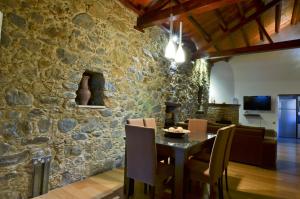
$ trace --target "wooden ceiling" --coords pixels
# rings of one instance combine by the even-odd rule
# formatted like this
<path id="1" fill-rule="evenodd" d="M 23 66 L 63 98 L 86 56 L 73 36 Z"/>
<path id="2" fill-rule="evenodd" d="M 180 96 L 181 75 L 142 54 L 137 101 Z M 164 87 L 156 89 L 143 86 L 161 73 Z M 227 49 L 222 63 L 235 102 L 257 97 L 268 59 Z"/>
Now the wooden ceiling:
<path id="1" fill-rule="evenodd" d="M 183 36 L 184 44 L 192 50 L 193 54 L 193 58 L 198 58 L 208 56 L 212 58 L 229 57 L 238 54 L 250 52 L 251 53 L 258 51 L 258 52 L 291 48 L 300 47 L 300 39 L 286 44 L 284 42 L 274 43 L 270 35 L 280 32 L 280 29 L 288 25 L 294 25 L 298 23 L 300 19 L 300 0 L 119 0 L 126 6 L 138 14 L 137 21 L 135 28 L 142 31 L 146 28 L 156 25 L 168 32 L 169 26 L 169 19 L 170 13 L 173 13 L 175 20 L 174 28 L 178 33 L 179 21 L 183 21 Z M 264 44 L 257 49 L 258 42 Z"/>

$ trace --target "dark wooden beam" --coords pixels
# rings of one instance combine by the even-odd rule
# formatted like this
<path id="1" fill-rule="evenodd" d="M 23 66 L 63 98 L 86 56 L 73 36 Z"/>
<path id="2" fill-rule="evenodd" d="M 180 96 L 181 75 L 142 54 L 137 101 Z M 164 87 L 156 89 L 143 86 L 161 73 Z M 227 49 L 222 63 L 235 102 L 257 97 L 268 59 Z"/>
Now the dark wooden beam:
<path id="1" fill-rule="evenodd" d="M 273 43 L 273 42 L 270 36 L 266 30 L 264 26 L 261 22 L 260 20 L 256 19 L 256 21 L 258 25 L 258 26 L 263 33 L 266 37 L 269 42 L 269 43 Z"/>
<path id="2" fill-rule="evenodd" d="M 276 4 L 275 11 L 275 32 L 278 33 L 279 33 L 280 29 L 281 17 L 282 6 L 282 2 L 280 2 L 277 6 Z"/>
<path id="3" fill-rule="evenodd" d="M 192 16 L 188 16 L 188 20 L 192 23 L 193 27 L 195 27 L 196 30 L 202 35 L 206 42 L 211 42 L 212 40 L 211 36 L 207 33 L 207 32 L 197 20 Z M 213 45 L 213 47 L 217 50 L 215 51 L 220 51 L 220 50 L 217 45 Z"/>
<path id="4" fill-rule="evenodd" d="M 242 21 L 233 27 L 229 29 L 221 35 L 213 40 L 201 49 L 200 49 L 195 53 L 194 57 L 199 57 L 199 55 L 201 55 L 203 51 L 205 51 L 211 47 L 214 44 L 219 41 L 224 39 L 233 32 L 237 31 L 238 30 L 245 25 L 254 20 L 255 20 L 262 14 L 266 11 L 273 7 L 279 3 L 280 3 L 280 0 L 273 0 L 267 4 L 263 7 L 259 9 L 259 10 L 248 17 L 247 17 Z"/>
<path id="5" fill-rule="evenodd" d="M 133 11 L 140 16 L 144 14 L 144 12 L 143 11 L 136 8 L 130 1 L 126 0 L 119 0 L 123 5 Z"/>
<path id="6" fill-rule="evenodd" d="M 300 39 L 296 39 L 298 40 L 292 40 L 281 42 L 260 45 L 247 47 L 232 49 L 221 51 L 220 52 L 206 53 L 201 54 L 201 56 L 195 57 L 193 58 L 203 58 L 205 57 L 209 59 L 215 59 L 225 57 L 230 57 L 238 55 L 247 54 L 260 53 L 272 51 L 284 50 L 296 48 L 300 48 Z"/>
<path id="7" fill-rule="evenodd" d="M 217 8 L 214 12 L 216 16 L 218 19 L 220 28 L 221 28 L 223 32 L 226 32 L 228 29 L 227 23 L 226 23 L 222 14 L 220 10 L 218 9 Z"/>
<path id="8" fill-rule="evenodd" d="M 137 27 L 141 29 L 149 27 L 154 25 L 158 25 L 169 20 L 169 17 L 172 12 L 175 17 L 177 17 L 181 15 L 190 15 L 191 10 L 192 11 L 197 10 L 197 14 L 201 14 L 215 9 L 233 4 L 242 1 L 246 1 L 244 0 L 191 0 L 184 2 L 179 5 L 176 5 L 159 11 L 155 10 L 148 12 L 141 16 L 137 18 Z"/>
<path id="9" fill-rule="evenodd" d="M 211 37 L 201 25 L 193 16 L 188 16 L 188 19 L 193 25 L 201 34 L 206 41 L 209 42 L 212 40 Z"/>
<path id="10" fill-rule="evenodd" d="M 147 8 L 144 9 L 145 12 L 149 12 L 155 10 L 160 10 L 165 7 L 169 2 L 170 4 L 170 0 L 155 0 L 151 1 L 149 5 L 148 4 Z"/>
<path id="11" fill-rule="evenodd" d="M 243 18 L 245 17 L 245 15 L 242 5 L 239 3 L 236 4 L 236 5 L 239 12 L 240 17 Z"/>
<path id="12" fill-rule="evenodd" d="M 240 18 L 241 16 L 241 21 L 245 19 L 245 12 L 241 4 L 240 3 L 236 4 L 237 6 L 237 8 L 239 12 Z M 249 41 L 245 30 L 244 27 L 240 27 L 242 28 L 240 29 L 242 34 L 243 39 L 246 45 L 246 46 L 250 46 L 250 42 Z"/>
<path id="13" fill-rule="evenodd" d="M 248 38 L 247 35 L 246 30 L 245 32 L 244 28 L 241 28 L 241 31 L 243 39 L 246 45 L 246 46 L 250 46 L 250 43 Z"/>
<path id="14" fill-rule="evenodd" d="M 299 18 L 300 8 L 300 0 L 295 0 L 293 8 L 292 16 L 291 20 L 291 24 L 294 25 L 298 22 Z"/>
<path id="15" fill-rule="evenodd" d="M 261 0 L 256 0 L 254 1 L 257 12 L 261 7 L 265 6 L 264 2 Z M 262 30 L 258 27 L 259 36 L 261 41 L 264 41 L 264 35 Z M 262 17 L 258 17 L 258 21 L 259 20 L 262 25 L 263 23 L 263 22 L 261 18 Z"/>

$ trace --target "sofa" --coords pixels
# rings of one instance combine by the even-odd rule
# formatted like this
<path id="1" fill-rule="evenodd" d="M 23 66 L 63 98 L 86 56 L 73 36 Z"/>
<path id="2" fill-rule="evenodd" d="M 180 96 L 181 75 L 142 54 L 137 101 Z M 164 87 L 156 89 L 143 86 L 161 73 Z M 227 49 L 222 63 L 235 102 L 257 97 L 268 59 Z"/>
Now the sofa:
<path id="1" fill-rule="evenodd" d="M 276 132 L 270 129 L 266 129 L 263 127 L 256 127 L 241 125 L 236 125 L 235 133 L 232 144 L 230 159 L 232 161 L 253 165 L 265 168 L 276 169 L 277 151 L 277 145 Z M 208 121 L 207 131 L 211 133 L 217 133 L 218 129 L 229 124 L 225 124 L 215 123 Z M 187 128 L 187 121 L 185 122 L 181 122 L 177 123 L 177 126 L 182 126 L 183 128 Z"/>
<path id="2" fill-rule="evenodd" d="M 266 129 L 262 127 L 256 127 L 241 125 L 237 125 L 235 133 L 232 144 L 230 159 L 232 161 L 253 165 L 265 168 L 271 168 L 276 169 L 277 145 L 276 134 L 274 130 Z M 209 122 L 208 125 L 208 132 L 212 132 L 216 133 L 218 129 L 226 125 Z M 266 131 L 268 132 L 268 136 L 266 136 Z"/>

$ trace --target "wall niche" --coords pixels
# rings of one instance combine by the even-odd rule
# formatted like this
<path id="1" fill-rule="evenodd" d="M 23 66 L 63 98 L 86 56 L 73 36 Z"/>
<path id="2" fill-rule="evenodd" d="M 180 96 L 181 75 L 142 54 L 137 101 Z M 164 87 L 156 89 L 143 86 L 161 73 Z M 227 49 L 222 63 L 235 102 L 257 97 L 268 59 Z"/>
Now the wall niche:
<path id="1" fill-rule="evenodd" d="M 78 89 L 76 92 L 76 96 L 77 95 L 75 100 L 77 105 L 82 106 L 105 106 L 104 101 L 104 89 L 105 81 L 104 77 L 102 73 L 89 71 L 85 71 L 82 76 L 82 78 L 79 84 Z"/>

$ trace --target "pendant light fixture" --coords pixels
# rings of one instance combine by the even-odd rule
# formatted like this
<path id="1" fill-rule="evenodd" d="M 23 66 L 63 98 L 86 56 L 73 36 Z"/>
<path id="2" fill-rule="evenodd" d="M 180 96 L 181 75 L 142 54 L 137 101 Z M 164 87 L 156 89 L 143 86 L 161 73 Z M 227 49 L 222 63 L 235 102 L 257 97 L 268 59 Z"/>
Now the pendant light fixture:
<path id="1" fill-rule="evenodd" d="M 176 53 L 176 45 L 174 41 L 173 40 L 173 16 L 171 13 L 170 18 L 170 27 L 169 40 L 165 50 L 165 57 L 169 59 L 175 59 Z"/>
<path id="2" fill-rule="evenodd" d="M 175 56 L 175 60 L 177 63 L 181 63 L 185 62 L 185 53 L 182 47 L 182 22 L 180 22 L 180 26 L 179 39 L 179 43 L 177 51 Z"/>

